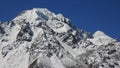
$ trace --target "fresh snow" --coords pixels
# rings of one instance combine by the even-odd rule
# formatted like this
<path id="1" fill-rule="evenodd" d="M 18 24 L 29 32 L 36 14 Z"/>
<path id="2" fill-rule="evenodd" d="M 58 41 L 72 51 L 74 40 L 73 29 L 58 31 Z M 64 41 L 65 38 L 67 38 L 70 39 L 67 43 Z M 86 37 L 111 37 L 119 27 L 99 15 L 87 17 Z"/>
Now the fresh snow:
<path id="1" fill-rule="evenodd" d="M 117 40 L 110 37 L 103 32 L 101 31 L 96 31 L 92 36 L 89 32 L 83 31 L 85 30 L 75 28 L 71 25 L 71 21 L 67 18 L 66 18 L 61 14 L 56 14 L 52 12 L 45 8 L 35 8 L 31 10 L 26 10 L 21 13 L 11 21 L 4 23 L 0 22 L 0 68 L 120 68 L 120 44 Z"/>

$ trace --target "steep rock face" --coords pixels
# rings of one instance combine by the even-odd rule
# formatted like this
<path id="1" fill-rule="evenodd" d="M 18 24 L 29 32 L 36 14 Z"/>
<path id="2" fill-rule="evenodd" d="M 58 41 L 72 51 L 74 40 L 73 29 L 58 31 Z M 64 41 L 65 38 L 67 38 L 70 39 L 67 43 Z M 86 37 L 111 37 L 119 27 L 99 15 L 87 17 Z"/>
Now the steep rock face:
<path id="1" fill-rule="evenodd" d="M 93 68 L 119 68 L 120 62 L 119 56 L 120 52 L 119 50 L 120 44 L 120 43 L 106 35 L 102 32 L 101 31 L 97 31 L 93 36 L 91 35 L 87 32 L 83 30 L 78 29 L 71 25 L 71 23 L 69 19 L 60 14 L 55 14 L 46 9 L 40 8 L 35 8 L 33 9 L 24 11 L 11 21 L 6 23 L 0 23 L 0 67 L 3 68 Z"/>

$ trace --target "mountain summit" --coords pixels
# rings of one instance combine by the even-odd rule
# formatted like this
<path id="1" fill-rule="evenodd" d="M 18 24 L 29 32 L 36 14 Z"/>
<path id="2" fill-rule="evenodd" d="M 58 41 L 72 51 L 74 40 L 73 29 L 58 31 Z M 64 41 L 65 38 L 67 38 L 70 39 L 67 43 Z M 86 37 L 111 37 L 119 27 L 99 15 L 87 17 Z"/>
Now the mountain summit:
<path id="1" fill-rule="evenodd" d="M 11 21 L 3 23 L 4 22 L 0 22 L 0 68 L 120 68 L 120 42 L 117 42 L 117 40 L 110 37 L 101 31 L 97 31 L 92 35 L 88 32 L 85 31 L 81 29 L 78 29 L 72 25 L 70 19 L 66 18 L 61 14 L 55 14 L 46 9 L 42 8 L 35 8 L 33 9 L 24 11 Z"/>

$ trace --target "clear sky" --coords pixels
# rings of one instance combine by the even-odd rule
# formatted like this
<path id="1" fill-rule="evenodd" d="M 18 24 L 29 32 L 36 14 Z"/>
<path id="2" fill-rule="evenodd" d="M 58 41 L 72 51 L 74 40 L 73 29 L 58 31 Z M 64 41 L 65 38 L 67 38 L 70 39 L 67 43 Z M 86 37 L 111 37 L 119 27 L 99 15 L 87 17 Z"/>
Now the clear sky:
<path id="1" fill-rule="evenodd" d="M 16 17 L 18 13 L 22 11 L 27 9 L 38 8 L 46 8 L 53 12 L 58 13 L 62 13 L 65 17 L 69 18 L 72 22 L 72 24 L 81 29 L 83 29 L 89 32 L 93 33 L 97 30 L 100 30 L 104 32 L 110 36 L 114 38 L 116 38 L 120 39 L 120 0 L 0 0 L 0 21 L 9 21 L 15 17 Z"/>

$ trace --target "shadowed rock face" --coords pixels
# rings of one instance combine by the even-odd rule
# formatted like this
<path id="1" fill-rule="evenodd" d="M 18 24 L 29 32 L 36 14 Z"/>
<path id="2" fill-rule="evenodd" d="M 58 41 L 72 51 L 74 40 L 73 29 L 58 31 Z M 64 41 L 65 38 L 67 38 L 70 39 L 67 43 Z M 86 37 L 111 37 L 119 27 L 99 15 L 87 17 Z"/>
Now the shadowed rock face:
<path id="1" fill-rule="evenodd" d="M 78 29 L 72 25 L 69 19 L 64 17 L 62 14 L 55 14 L 46 9 L 39 8 L 35 8 L 31 10 L 27 10 L 23 12 L 18 16 L 11 21 L 7 23 L 0 23 L 0 67 L 3 68 L 119 68 L 120 66 L 120 54 L 120 43 L 116 40 L 108 36 L 101 31 L 97 31 L 93 36 L 89 33 L 83 30 L 79 29 Z"/>
<path id="2" fill-rule="evenodd" d="M 29 23 L 26 23 L 28 24 L 22 25 L 21 29 L 18 34 L 17 36 L 17 40 L 20 41 L 31 41 L 32 40 L 33 32 L 30 27 Z"/>
<path id="3" fill-rule="evenodd" d="M 4 28 L 0 26 L 0 34 L 4 34 L 5 33 Z"/>
<path id="4" fill-rule="evenodd" d="M 44 68 L 44 67 L 40 62 L 38 65 L 37 60 L 34 61 L 34 62 L 30 64 L 28 68 Z"/>

